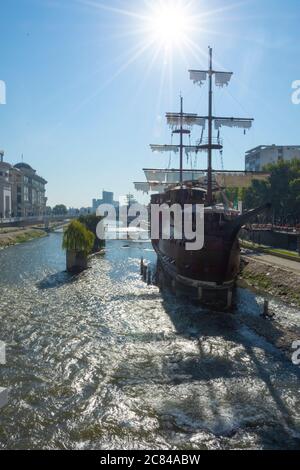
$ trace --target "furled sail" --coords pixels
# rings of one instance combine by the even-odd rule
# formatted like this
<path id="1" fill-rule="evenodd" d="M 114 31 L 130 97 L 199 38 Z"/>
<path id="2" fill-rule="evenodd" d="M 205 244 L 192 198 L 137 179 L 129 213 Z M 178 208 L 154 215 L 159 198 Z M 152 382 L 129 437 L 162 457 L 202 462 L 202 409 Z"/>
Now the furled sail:
<path id="1" fill-rule="evenodd" d="M 197 146 L 185 146 L 185 152 L 188 157 L 191 153 L 197 153 L 201 151 L 207 151 L 201 147 Z"/>
<path id="2" fill-rule="evenodd" d="M 184 171 L 183 174 L 183 180 L 186 181 L 195 181 L 199 180 L 199 178 L 203 173 L 197 170 L 192 170 L 188 171 Z"/>
<path id="3" fill-rule="evenodd" d="M 161 183 L 165 182 L 166 178 L 166 171 L 164 170 L 159 170 L 145 169 L 144 172 L 148 183 L 149 182 L 154 182 Z"/>
<path id="4" fill-rule="evenodd" d="M 165 190 L 167 185 L 164 183 L 160 184 L 153 182 L 155 183 L 150 183 L 150 191 L 152 192 L 156 192 L 163 193 Z"/>
<path id="5" fill-rule="evenodd" d="M 195 84 L 199 84 L 197 85 L 202 86 L 207 79 L 207 75 L 208 75 L 207 71 L 190 70 L 189 72 L 190 74 L 190 78 L 193 82 Z"/>
<path id="6" fill-rule="evenodd" d="M 221 87 L 228 86 L 229 83 L 232 77 L 233 73 L 229 72 L 216 72 L 215 75 L 215 82 L 216 86 Z"/>
<path id="7" fill-rule="evenodd" d="M 152 151 L 155 152 L 161 152 L 159 153 L 168 152 L 173 152 L 177 153 L 179 150 L 179 146 L 175 145 L 150 145 Z"/>
<path id="8" fill-rule="evenodd" d="M 199 116 L 196 114 L 183 114 L 182 116 L 178 113 L 169 113 L 165 116 L 167 117 L 167 122 L 168 124 L 172 129 L 177 128 L 182 125 L 183 126 L 187 126 L 191 128 L 192 126 L 196 125 L 205 128 L 205 125 L 206 121 L 204 117 Z"/>
<path id="9" fill-rule="evenodd" d="M 180 182 L 180 170 L 156 169 L 144 169 L 145 177 L 146 175 L 147 182 L 151 187 L 154 185 L 168 185 L 175 184 Z M 183 181 L 196 181 L 206 173 L 202 170 L 196 170 L 192 169 L 190 170 L 183 170 Z"/>
<path id="10" fill-rule="evenodd" d="M 146 182 L 136 182 L 135 184 L 134 182 L 135 190 L 141 192 L 148 194 L 150 190 L 150 184 Z"/>
<path id="11" fill-rule="evenodd" d="M 216 86 L 221 87 L 228 86 L 229 83 L 232 77 L 233 73 L 229 72 L 215 72 L 215 82 Z M 208 73 L 207 71 L 190 70 L 189 72 L 190 74 L 190 78 L 193 82 L 195 84 L 199 84 L 197 85 L 202 86 L 207 79 Z"/>
<path id="12" fill-rule="evenodd" d="M 198 179 L 202 176 L 204 175 L 203 170 L 183 170 L 183 181 L 198 181 Z M 180 171 L 178 170 L 167 170 L 165 171 L 166 177 L 166 182 L 169 184 L 175 184 L 180 182 Z"/>
<path id="13" fill-rule="evenodd" d="M 242 188 L 247 188 L 251 186 L 253 179 L 263 181 L 265 181 L 269 178 L 270 174 L 265 172 L 223 171 L 214 171 L 212 177 L 212 181 L 215 186 L 214 190 L 218 190 L 223 187 L 230 188 L 235 188 L 238 186 Z M 163 192 L 170 186 L 180 182 L 180 170 L 154 170 L 157 172 L 162 172 L 167 180 L 166 182 L 153 181 L 137 183 L 134 183 L 136 190 L 144 193 L 155 192 Z M 207 184 L 207 170 L 183 170 L 183 181 L 197 181 L 205 188 Z M 143 170 L 149 172 L 150 175 L 153 170 Z M 157 173 L 155 173 L 155 177 L 157 178 Z"/>
<path id="14" fill-rule="evenodd" d="M 249 119 L 226 118 L 217 118 L 219 119 L 215 119 L 215 129 L 218 130 L 223 126 L 233 128 L 249 129 L 253 126 L 252 125 L 253 120 Z"/>
<path id="15" fill-rule="evenodd" d="M 180 180 L 180 172 L 178 171 L 171 171 L 173 172 L 168 172 L 166 176 L 167 176 L 167 183 L 171 184 L 175 184 L 179 182 Z"/>
<path id="16" fill-rule="evenodd" d="M 142 193 L 147 194 L 150 192 L 164 192 L 165 189 L 167 185 L 165 184 L 167 183 L 151 182 L 150 183 L 144 182 L 136 182 L 135 184 L 134 182 L 135 190 L 139 192 L 144 192 Z"/>
<path id="17" fill-rule="evenodd" d="M 175 145 L 151 145 L 151 150 L 154 152 L 164 153 L 165 152 L 171 152 L 178 153 L 179 151 L 179 146 Z M 200 146 L 186 145 L 184 147 L 186 155 L 188 155 L 192 153 L 197 153 L 201 151 L 206 151 Z"/>

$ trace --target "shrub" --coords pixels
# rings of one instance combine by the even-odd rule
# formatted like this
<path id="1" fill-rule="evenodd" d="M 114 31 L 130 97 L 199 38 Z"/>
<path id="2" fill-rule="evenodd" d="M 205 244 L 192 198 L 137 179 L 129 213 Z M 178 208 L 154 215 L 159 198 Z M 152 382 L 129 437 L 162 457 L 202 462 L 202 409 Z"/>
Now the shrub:
<path id="1" fill-rule="evenodd" d="M 104 218 L 94 214 L 90 214 L 85 216 L 83 215 L 78 218 L 79 222 L 83 224 L 87 229 L 93 233 L 95 237 L 93 249 L 93 252 L 96 252 L 102 249 L 105 245 L 105 241 L 98 238 L 96 233 L 98 224 Z"/>
<path id="2" fill-rule="evenodd" d="M 82 224 L 78 221 L 74 219 L 68 226 L 64 233 L 63 242 L 63 249 L 68 250 L 79 252 L 83 252 L 88 255 L 92 250 L 94 245 L 95 238 L 94 234 L 90 231 Z"/>

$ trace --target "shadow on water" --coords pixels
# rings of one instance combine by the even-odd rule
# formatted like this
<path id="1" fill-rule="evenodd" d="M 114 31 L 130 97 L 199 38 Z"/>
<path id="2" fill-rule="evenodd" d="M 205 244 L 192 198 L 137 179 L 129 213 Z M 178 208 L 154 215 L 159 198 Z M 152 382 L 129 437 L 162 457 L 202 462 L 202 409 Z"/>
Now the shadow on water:
<path id="1" fill-rule="evenodd" d="M 300 449 L 297 425 L 300 369 L 292 366 L 283 355 L 243 320 L 245 316 L 257 324 L 261 308 L 255 295 L 242 292 L 238 299 L 235 314 L 210 312 L 166 291 L 160 293 L 155 287 L 145 288 L 138 277 L 140 257 L 146 257 L 145 252 L 139 245 L 133 249 L 108 248 L 104 259 L 93 263 L 93 268 L 80 278 L 64 273 L 65 255 L 61 250 L 61 239 L 51 235 L 48 239 L 37 242 L 33 251 L 27 246 L 15 248 L 14 277 L 11 269 L 12 257 L 4 252 L 0 256 L 5 279 L 3 290 L 7 304 L 5 312 L 10 316 L 3 323 L 7 337 L 13 336 L 16 366 L 10 367 L 7 384 L 20 400 L 15 401 L 16 410 L 9 409 L 2 416 L 12 447 L 63 446 L 72 448 L 85 440 L 92 447 L 103 436 L 113 439 L 111 446 L 116 447 L 115 438 L 122 440 L 122 445 L 129 446 L 132 438 L 140 443 L 144 438 L 148 448 L 168 444 L 168 448 L 277 448 Z M 14 289 L 7 293 L 6 288 L 18 281 L 24 292 L 24 302 L 17 298 Z M 266 326 L 278 338 L 282 335 L 275 322 L 265 321 Z M 28 280 L 34 279 L 34 290 L 25 292 Z M 154 258 L 149 251 L 146 259 L 154 263 Z M 45 269 L 54 274 L 45 277 Z M 56 384 L 49 392 L 49 382 Z M 30 278 L 26 275 L 30 266 Z M 55 287 L 62 290 L 56 294 Z"/>
<path id="2" fill-rule="evenodd" d="M 42 290 L 59 288 L 60 287 L 65 285 L 75 283 L 79 276 L 73 275 L 65 271 L 62 272 L 60 272 L 46 276 L 43 280 L 39 281 L 37 284 L 38 289 Z"/>
<path id="3" fill-rule="evenodd" d="M 260 438 L 262 446 L 278 448 L 300 448 L 300 437 L 292 439 L 289 427 L 293 421 L 293 415 L 292 410 L 288 409 L 281 397 L 281 390 L 274 385 L 274 379 L 268 369 L 268 364 L 260 360 L 256 347 L 265 350 L 266 354 L 274 353 L 273 362 L 278 362 L 279 366 L 288 369 L 296 378 L 300 379 L 300 371 L 288 363 L 284 363 L 280 354 L 269 343 L 258 337 L 258 343 L 255 342 L 255 333 L 250 331 L 250 335 L 243 334 L 244 330 L 235 315 L 199 309 L 199 312 L 189 307 L 187 301 L 176 302 L 177 308 L 174 308 L 174 301 L 169 293 L 163 293 L 163 304 L 166 312 L 179 334 L 192 340 L 198 339 L 199 357 L 186 360 L 180 364 L 180 374 L 184 376 L 189 375 L 190 380 L 207 380 L 209 385 L 215 378 L 226 379 L 235 377 L 248 378 L 256 376 L 264 383 L 275 406 L 278 419 L 270 431 L 266 425 L 256 431 Z M 205 341 L 217 336 L 223 338 L 223 344 L 235 343 L 242 346 L 252 363 L 252 371 L 250 375 L 246 365 L 234 363 L 230 356 L 230 350 L 225 353 L 224 357 L 217 357 L 213 355 L 203 347 Z M 218 415 L 217 398 L 213 385 L 209 386 L 210 394 L 210 402 L 216 418 L 222 421 L 222 415 Z M 268 328 L 274 338 L 282 337 L 282 332 L 270 321 L 268 321 Z M 247 401 L 251 402 L 252 398 L 251 387 L 249 382 L 249 391 Z M 260 308 L 253 295 L 251 300 L 256 302 L 257 311 Z M 235 414 L 232 408 L 232 420 L 234 421 Z M 274 426 L 277 430 L 274 439 Z M 239 416 L 235 416 L 238 423 Z"/>
<path id="4" fill-rule="evenodd" d="M 126 293 L 119 295 L 115 295 L 111 297 L 111 301 L 135 301 L 137 300 L 142 301 L 146 301 L 155 300 L 159 298 L 161 294 L 157 293 L 150 293 L 143 295 L 139 293 L 132 293 L 130 294 Z"/>
<path id="5" fill-rule="evenodd" d="M 239 315 L 210 311 L 194 305 L 185 298 L 177 298 L 168 291 L 163 291 L 161 295 L 163 308 L 175 328 L 175 335 L 196 345 L 197 354 L 178 350 L 173 354 L 161 355 L 159 362 L 150 361 L 143 364 L 143 372 L 135 377 L 136 369 L 131 363 L 121 364 L 122 371 L 131 382 L 165 384 L 172 386 L 185 386 L 193 384 L 205 390 L 205 407 L 201 407 L 201 401 L 196 393 L 194 400 L 179 393 L 177 398 L 165 403 L 160 412 L 161 417 L 168 416 L 168 423 L 162 426 L 168 434 L 170 428 L 170 421 L 186 420 L 186 430 L 191 426 L 189 432 L 210 432 L 215 438 L 226 439 L 252 432 L 256 437 L 256 446 L 267 449 L 296 449 L 300 447 L 300 437 L 290 429 L 295 429 L 292 408 L 288 408 L 282 396 L 284 390 L 274 381 L 274 374 L 289 374 L 296 379 L 300 379 L 300 371 L 296 369 L 269 343 L 241 323 Z M 153 332 L 146 337 L 135 337 L 135 341 L 174 342 L 174 337 L 164 337 L 163 333 Z M 268 327 L 275 337 L 280 337 L 283 333 L 269 320 Z M 256 402 L 262 385 L 266 393 L 261 398 L 261 402 Z M 260 309 L 254 295 L 249 293 L 252 297 L 252 309 L 256 302 L 256 311 Z M 128 385 L 126 381 L 117 383 L 120 387 Z M 153 293 L 149 293 L 149 298 L 153 298 Z M 229 449 L 232 445 L 227 441 L 227 445 Z M 251 387 L 256 382 L 255 390 Z"/>

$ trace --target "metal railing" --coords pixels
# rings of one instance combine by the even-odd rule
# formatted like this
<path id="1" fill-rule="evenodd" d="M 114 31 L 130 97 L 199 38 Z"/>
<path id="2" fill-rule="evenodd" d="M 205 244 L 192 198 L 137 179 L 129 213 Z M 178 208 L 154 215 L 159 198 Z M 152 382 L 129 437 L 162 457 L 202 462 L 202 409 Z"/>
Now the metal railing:
<path id="1" fill-rule="evenodd" d="M 277 225 L 272 224 L 268 224 L 249 224 L 248 226 L 250 230 L 259 231 L 259 230 L 264 231 L 262 230 L 269 231 L 278 231 L 287 233 L 298 234 L 300 235 L 300 226 Z"/>
<path id="2" fill-rule="evenodd" d="M 209 144 L 209 139 L 206 137 L 196 142 L 196 146 L 207 145 Z M 223 139 L 215 137 L 213 138 L 212 139 L 212 144 L 214 145 L 218 145 L 223 146 Z"/>
<path id="3" fill-rule="evenodd" d="M 71 219 L 75 217 L 75 216 L 67 214 L 68 215 L 44 215 L 36 216 L 20 217 L 16 217 L 0 218 L 0 227 L 2 227 L 6 225 L 19 224 L 23 222 L 27 224 L 31 222 L 34 223 L 42 223 L 60 220 Z"/>

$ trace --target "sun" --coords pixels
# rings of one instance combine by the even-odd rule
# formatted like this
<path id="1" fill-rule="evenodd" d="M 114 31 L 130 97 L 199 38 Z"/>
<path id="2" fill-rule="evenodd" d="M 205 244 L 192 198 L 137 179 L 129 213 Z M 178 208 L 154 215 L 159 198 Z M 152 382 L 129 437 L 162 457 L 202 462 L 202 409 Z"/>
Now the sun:
<path id="1" fill-rule="evenodd" d="M 173 1 L 169 2 L 164 2 L 160 1 L 155 7 L 151 8 L 151 12 L 148 17 L 148 30 L 155 42 L 159 42 L 161 46 L 170 47 L 180 45 L 183 43 L 192 26 L 192 17 L 187 8 L 181 4 Z"/>

